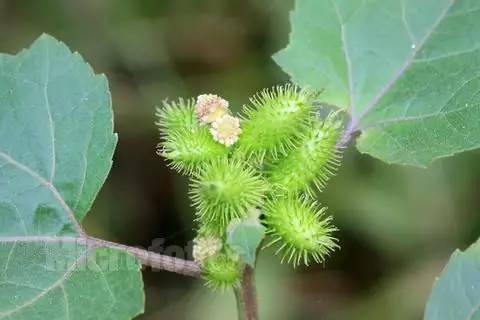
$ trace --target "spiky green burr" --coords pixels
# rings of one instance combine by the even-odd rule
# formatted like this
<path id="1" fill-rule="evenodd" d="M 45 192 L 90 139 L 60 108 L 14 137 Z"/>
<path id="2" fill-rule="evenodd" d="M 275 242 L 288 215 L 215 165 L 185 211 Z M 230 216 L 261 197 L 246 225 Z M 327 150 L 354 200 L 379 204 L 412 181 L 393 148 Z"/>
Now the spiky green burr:
<path id="1" fill-rule="evenodd" d="M 202 269 L 203 271 L 203 275 L 206 281 L 206 285 L 215 290 L 223 290 L 229 287 L 238 285 L 241 277 L 241 264 L 238 257 L 232 253 L 228 252 L 222 252 L 207 259 L 204 264 Z"/>
<path id="2" fill-rule="evenodd" d="M 164 157 L 169 160 L 170 166 L 181 173 L 190 175 L 198 171 L 203 164 L 217 158 L 226 156 L 229 152 L 228 148 L 214 140 L 208 128 L 200 124 L 194 112 L 194 104 L 193 100 L 185 100 L 181 99 L 176 102 L 165 102 L 163 109 L 157 109 L 158 125 L 160 129 L 162 140 L 159 146 L 159 153 Z"/>
<path id="3" fill-rule="evenodd" d="M 262 204 L 266 192 L 268 188 L 266 183 L 254 169 L 241 161 L 234 159 L 222 158 L 206 164 L 192 180 L 191 187 L 191 196 L 193 203 L 197 210 L 197 216 L 203 230 L 212 233 L 223 236 L 230 221 L 234 218 L 242 218 L 247 217 L 250 211 Z"/>
<path id="4" fill-rule="evenodd" d="M 295 146 L 295 141 L 303 131 L 315 108 L 315 102 L 318 94 L 311 90 L 300 89 L 292 85 L 278 86 L 271 90 L 265 90 L 250 99 L 250 104 L 245 106 L 243 110 L 244 114 L 242 124 L 242 131 L 238 143 L 238 152 L 248 157 L 252 157 L 261 162 L 267 156 L 275 158 L 286 153 Z"/>
<path id="5" fill-rule="evenodd" d="M 302 263 L 308 266 L 312 261 L 319 262 L 324 261 L 325 257 L 337 247 L 336 241 L 332 234 L 337 229 L 331 223 L 331 217 L 325 217 L 326 208 L 319 207 L 317 203 L 307 198 L 303 198 L 289 196 L 269 200 L 264 207 L 265 219 L 267 226 L 267 233 L 272 239 L 267 246 L 275 244 L 279 246 L 276 252 L 282 257 L 282 262 L 287 262 L 297 266 Z"/>
<path id="6" fill-rule="evenodd" d="M 341 153 L 337 146 L 338 142 L 341 137 L 341 132 L 342 123 L 338 118 L 337 113 L 331 113 L 323 120 L 317 119 L 313 119 L 309 121 L 308 127 L 298 139 L 297 146 L 289 151 L 286 156 L 279 159 L 268 166 L 267 173 L 268 180 L 273 187 L 279 192 L 284 193 L 296 193 L 305 192 L 313 197 L 314 192 L 313 187 L 320 191 L 324 188 L 330 177 L 334 175 L 340 163 Z"/>

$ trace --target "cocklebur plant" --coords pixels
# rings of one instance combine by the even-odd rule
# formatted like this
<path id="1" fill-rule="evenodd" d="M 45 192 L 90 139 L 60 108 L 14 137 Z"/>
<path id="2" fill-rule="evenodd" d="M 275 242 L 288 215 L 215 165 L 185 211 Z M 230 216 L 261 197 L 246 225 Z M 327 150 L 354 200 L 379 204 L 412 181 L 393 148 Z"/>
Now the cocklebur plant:
<path id="1" fill-rule="evenodd" d="M 338 246 L 332 217 L 316 199 L 340 164 L 341 152 L 355 136 L 357 149 L 389 163 L 426 167 L 432 160 L 480 147 L 480 97 L 477 93 L 480 85 L 480 12 L 476 1 L 456 0 L 420 1 L 368 1 L 298 0 L 292 15 L 292 31 L 288 46 L 273 57 L 299 86 L 287 85 L 263 91 L 250 100 L 239 115 L 234 115 L 227 100 L 215 95 L 201 95 L 196 99 L 168 102 L 156 112 L 161 138 L 158 153 L 167 159 L 171 167 L 190 178 L 190 195 L 196 212 L 197 234 L 193 250 L 195 262 L 100 239 L 86 234 L 82 222 L 108 175 L 117 142 L 109 86 L 105 76 L 96 74 L 78 53 L 72 53 L 66 45 L 44 34 L 28 48 L 14 55 L 0 53 L 0 319 L 131 319 L 143 312 L 145 301 L 141 271 L 141 265 L 204 279 L 208 287 L 218 290 L 234 288 L 241 319 L 258 319 L 254 282 L 255 257 L 263 247 L 274 246 L 281 261 L 297 266 L 323 261 Z M 478 242 L 462 252 L 455 252 L 434 286 L 425 311 L 425 320 L 471 319 L 478 315 L 480 291 L 480 246 Z"/>
<path id="2" fill-rule="evenodd" d="M 212 287 L 224 288 L 228 285 L 238 286 L 241 272 L 233 272 L 234 266 L 239 271 L 246 262 L 230 253 L 236 250 L 229 245 L 228 228 L 232 221 L 247 221 L 254 210 L 261 213 L 253 220 L 264 226 L 267 239 L 263 247 L 276 246 L 281 260 L 296 266 L 300 264 L 308 265 L 312 262 L 323 262 L 328 254 L 338 247 L 334 234 L 335 228 L 325 208 L 314 201 L 315 192 L 320 192 L 339 166 L 341 154 L 339 144 L 343 129 L 343 122 L 339 111 L 325 112 L 325 107 L 318 103 L 319 92 L 288 84 L 260 91 L 243 108 L 239 117 L 233 115 L 226 100 L 216 95 L 202 94 L 195 99 L 167 102 L 157 110 L 158 124 L 162 141 L 159 147 L 172 168 L 191 177 L 190 194 L 196 213 L 198 235 L 194 252 L 204 252 L 207 238 L 221 240 L 223 250 L 206 258 L 195 258 L 201 266 L 208 284 Z M 206 135 L 201 134 L 181 135 L 184 131 L 210 133 Z M 226 151 L 221 154 L 215 146 Z"/>

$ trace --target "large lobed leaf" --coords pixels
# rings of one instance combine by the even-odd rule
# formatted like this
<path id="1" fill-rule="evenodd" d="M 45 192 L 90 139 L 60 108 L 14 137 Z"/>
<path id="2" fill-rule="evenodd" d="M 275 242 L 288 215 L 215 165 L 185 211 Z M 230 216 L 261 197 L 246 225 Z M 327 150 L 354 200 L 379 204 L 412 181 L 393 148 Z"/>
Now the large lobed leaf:
<path id="1" fill-rule="evenodd" d="M 347 134 L 357 130 L 363 131 L 357 145 L 359 150 L 391 163 L 425 166 L 434 159 L 480 146 L 480 47 L 480 2 L 471 0 L 298 0 L 291 18 L 292 30 L 288 47 L 275 55 L 275 59 L 294 80 L 301 84 L 325 89 L 323 97 L 325 102 L 349 109 L 352 118 Z"/>
<path id="2" fill-rule="evenodd" d="M 476 243 L 463 252 L 458 250 L 454 252 L 439 278 L 434 285 L 425 310 L 424 320 L 467 320 L 480 319 L 480 244 Z"/>
<path id="3" fill-rule="evenodd" d="M 113 118 L 108 84 L 105 76 L 96 76 L 78 53 L 71 53 L 64 44 L 44 34 L 28 49 L 14 56 L 0 54 L 0 319 L 129 319 L 143 311 L 143 288 L 139 263 L 132 257 L 121 251 L 91 245 L 80 224 L 108 175 L 117 138 L 113 131 Z"/>

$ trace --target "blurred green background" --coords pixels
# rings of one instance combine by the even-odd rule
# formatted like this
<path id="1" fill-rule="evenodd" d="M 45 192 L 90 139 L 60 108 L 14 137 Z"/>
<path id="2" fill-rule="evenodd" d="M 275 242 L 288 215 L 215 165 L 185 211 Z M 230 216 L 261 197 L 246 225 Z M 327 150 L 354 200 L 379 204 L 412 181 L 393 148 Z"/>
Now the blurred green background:
<path id="1" fill-rule="evenodd" d="M 222 95 L 238 108 L 256 91 L 287 81 L 287 77 L 269 56 L 286 45 L 289 31 L 288 16 L 294 0 L 124 0 L 86 0 L 54 1 L 0 0 L 0 52 L 14 53 L 28 45 L 44 31 L 64 41 L 74 50 L 79 51 L 98 73 L 105 73 L 110 81 L 119 140 L 112 172 L 85 224 L 90 234 L 131 245 L 148 247 L 154 239 L 164 239 L 169 254 L 182 253 L 194 235 L 191 209 L 186 192 L 187 181 L 167 168 L 165 162 L 154 153 L 158 134 L 154 122 L 154 110 L 165 98 L 190 97 L 209 92 Z M 479 196 L 480 152 L 470 152 L 436 162 L 427 170 L 390 166 L 360 154 L 351 146 L 345 155 L 344 164 L 325 192 L 318 197 L 328 208 L 340 230 L 337 234 L 342 246 L 325 264 L 296 270 L 282 264 L 267 250 L 260 259 L 257 277 L 262 319 L 421 319 L 425 301 L 435 277 L 456 247 L 463 249 L 480 235 Z M 236 319 L 233 294 L 213 294 L 198 281 L 168 273 L 145 270 L 144 275 L 147 300 L 146 311 L 139 319 Z"/>

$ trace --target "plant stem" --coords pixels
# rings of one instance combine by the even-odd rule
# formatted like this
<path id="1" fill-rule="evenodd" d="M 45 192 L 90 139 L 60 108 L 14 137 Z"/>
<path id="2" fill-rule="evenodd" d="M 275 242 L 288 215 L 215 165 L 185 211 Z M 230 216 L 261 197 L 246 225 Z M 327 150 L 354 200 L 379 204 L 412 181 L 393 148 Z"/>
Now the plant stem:
<path id="1" fill-rule="evenodd" d="M 125 251 L 138 258 L 142 265 L 158 269 L 172 272 L 188 276 L 197 277 L 197 278 L 201 277 L 201 269 L 195 262 L 178 258 L 172 257 L 135 247 L 132 247 L 104 240 L 92 237 L 88 237 L 88 244 L 98 247 L 106 247 Z"/>
<path id="2" fill-rule="evenodd" d="M 254 268 L 248 265 L 244 269 L 240 286 L 235 289 L 235 295 L 237 303 L 238 317 L 239 320 L 258 320 L 258 310 L 256 293 L 254 273 Z"/>
<path id="3" fill-rule="evenodd" d="M 75 237 L 71 236 L 37 236 L 33 235 L 17 236 L 0 236 L 0 243 L 19 242 L 33 242 L 56 243 L 73 243 L 90 248 L 100 248 L 104 247 L 123 251 L 127 252 L 139 259 L 142 265 L 151 267 L 157 269 L 164 270 L 188 276 L 197 277 L 197 278 L 201 277 L 201 268 L 193 261 L 186 260 L 173 257 L 142 249 L 88 236 L 83 233 L 80 235 Z"/>
<path id="4" fill-rule="evenodd" d="M 245 310 L 243 298 L 243 292 L 241 286 L 239 286 L 234 288 L 234 292 L 236 301 L 237 309 L 238 320 L 244 320 L 245 318 Z"/>

